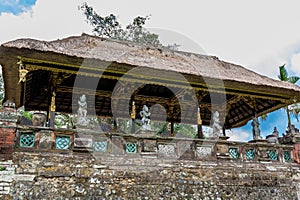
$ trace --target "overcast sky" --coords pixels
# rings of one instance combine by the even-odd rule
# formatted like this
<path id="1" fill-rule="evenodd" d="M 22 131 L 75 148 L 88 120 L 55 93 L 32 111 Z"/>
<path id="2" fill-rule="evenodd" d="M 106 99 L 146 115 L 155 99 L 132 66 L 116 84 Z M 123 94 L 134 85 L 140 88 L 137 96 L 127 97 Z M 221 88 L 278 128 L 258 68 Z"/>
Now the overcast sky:
<path id="1" fill-rule="evenodd" d="M 300 74 L 300 22 L 299 1 L 251 0 L 246 1 L 236 0 L 191 0 L 187 1 L 167 0 L 132 0 L 128 1 L 120 0 L 87 0 L 88 4 L 94 7 L 98 14 L 104 16 L 111 13 L 116 14 L 123 25 L 128 24 L 134 17 L 152 15 L 146 25 L 149 29 L 158 32 L 161 36 L 161 40 L 166 43 L 176 43 L 181 45 L 181 50 L 194 52 L 217 56 L 219 59 L 242 65 L 247 68 L 270 77 L 277 78 L 278 66 L 285 64 L 290 74 Z M 53 40 L 83 33 L 91 33 L 91 27 L 86 22 L 84 16 L 77 8 L 84 1 L 78 0 L 0 0 L 0 44 L 18 38 L 34 38 L 44 40 Z"/>

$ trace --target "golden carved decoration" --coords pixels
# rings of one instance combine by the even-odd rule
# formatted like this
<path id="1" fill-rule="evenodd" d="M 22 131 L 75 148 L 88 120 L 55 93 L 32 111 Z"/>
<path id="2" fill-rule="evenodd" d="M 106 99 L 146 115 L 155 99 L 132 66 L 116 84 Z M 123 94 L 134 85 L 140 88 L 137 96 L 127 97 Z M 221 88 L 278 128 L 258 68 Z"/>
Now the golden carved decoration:
<path id="1" fill-rule="evenodd" d="M 25 69 L 25 68 L 22 61 L 21 60 L 16 64 L 19 64 L 19 80 L 18 84 L 21 82 L 25 82 L 26 80 L 26 76 L 29 71 Z"/>
<path id="2" fill-rule="evenodd" d="M 50 111 L 56 111 L 55 98 L 56 95 L 54 91 L 52 94 L 51 100 Z"/>
<path id="3" fill-rule="evenodd" d="M 132 105 L 131 118 L 131 119 L 135 119 L 136 117 L 136 110 L 135 103 L 133 100 Z"/>
<path id="4" fill-rule="evenodd" d="M 198 106 L 197 117 L 197 121 L 198 125 L 202 125 L 202 121 L 201 116 L 200 109 Z"/>

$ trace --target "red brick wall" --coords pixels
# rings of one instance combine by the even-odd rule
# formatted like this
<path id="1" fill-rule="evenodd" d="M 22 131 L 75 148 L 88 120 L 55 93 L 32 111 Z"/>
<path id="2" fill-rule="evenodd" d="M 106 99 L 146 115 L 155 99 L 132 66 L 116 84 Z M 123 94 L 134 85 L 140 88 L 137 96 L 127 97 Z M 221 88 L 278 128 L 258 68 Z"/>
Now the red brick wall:
<path id="1" fill-rule="evenodd" d="M 10 158 L 12 154 L 14 149 L 14 145 L 15 129 L 13 128 L 0 128 L 0 157 L 5 158 Z"/>
<path id="2" fill-rule="evenodd" d="M 0 158 L 8 158 L 10 159 L 14 150 L 14 142 L 16 127 L 15 129 L 16 124 L 16 120 L 15 122 L 14 119 L 16 115 L 16 110 L 11 108 L 4 108 L 0 109 L 1 114 L 0 121 Z"/>

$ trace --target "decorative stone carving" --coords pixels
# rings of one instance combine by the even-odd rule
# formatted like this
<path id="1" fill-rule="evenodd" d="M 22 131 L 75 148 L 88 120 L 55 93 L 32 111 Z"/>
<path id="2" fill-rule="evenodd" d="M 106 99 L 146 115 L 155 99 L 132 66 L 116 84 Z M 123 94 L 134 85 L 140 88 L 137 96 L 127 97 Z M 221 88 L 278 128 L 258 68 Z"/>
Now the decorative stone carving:
<path id="1" fill-rule="evenodd" d="M 78 108 L 77 115 L 78 113 L 77 120 L 76 124 L 79 125 L 88 125 L 87 110 L 87 106 L 86 97 L 83 93 L 82 97 L 81 95 L 78 102 Z"/>
<path id="2" fill-rule="evenodd" d="M 34 112 L 32 118 L 32 125 L 35 126 L 44 126 L 46 121 L 46 117 L 47 118 L 45 113 L 43 112 Z"/>
<path id="3" fill-rule="evenodd" d="M 149 108 L 145 105 L 144 104 L 143 109 L 144 110 L 140 111 L 140 116 L 142 117 L 141 121 L 142 125 L 142 129 L 145 130 L 151 130 L 150 123 L 150 117 L 151 113 L 149 112 Z"/>
<path id="4" fill-rule="evenodd" d="M 216 111 L 215 112 L 213 115 L 213 124 L 212 128 L 213 128 L 212 136 L 218 138 L 220 136 L 222 136 L 222 125 L 221 127 L 219 117 L 219 113 L 220 112 Z"/>
<path id="5" fill-rule="evenodd" d="M 175 149 L 176 151 L 175 144 L 158 144 L 158 153 L 161 154 L 165 155 L 166 156 L 175 156 L 176 154 Z"/>
<path id="6" fill-rule="evenodd" d="M 51 131 L 41 130 L 40 132 L 39 147 L 37 148 L 42 149 L 51 149 L 52 145 L 52 133 Z"/>
<path id="7" fill-rule="evenodd" d="M 212 155 L 212 147 L 210 146 L 197 146 L 196 149 L 197 156 L 200 158 L 203 158 L 208 157 Z"/>
<path id="8" fill-rule="evenodd" d="M 253 128 L 252 127 L 253 139 L 255 140 L 259 140 L 263 138 L 260 136 L 260 124 L 256 115 L 253 119 L 253 120 L 251 124 Z"/>
<path id="9" fill-rule="evenodd" d="M 285 135 L 284 133 L 280 139 L 279 137 L 279 142 L 282 144 L 292 144 L 299 143 L 300 141 L 300 134 L 299 129 L 298 129 L 294 126 L 296 125 L 290 124 L 287 128 Z"/>
<path id="10" fill-rule="evenodd" d="M 299 133 L 299 129 L 296 128 L 295 125 L 292 124 L 288 126 L 286 131 L 286 135 L 291 135 L 292 136 L 300 134 Z"/>

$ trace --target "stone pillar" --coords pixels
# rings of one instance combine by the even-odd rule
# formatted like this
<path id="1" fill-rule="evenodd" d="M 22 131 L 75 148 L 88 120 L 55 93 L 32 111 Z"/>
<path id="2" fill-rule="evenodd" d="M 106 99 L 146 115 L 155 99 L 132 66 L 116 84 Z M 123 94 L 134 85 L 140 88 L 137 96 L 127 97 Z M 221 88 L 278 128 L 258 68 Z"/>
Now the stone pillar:
<path id="1" fill-rule="evenodd" d="M 0 157 L 7 159 L 11 159 L 12 158 L 12 154 L 14 150 L 14 145 L 16 129 L 16 125 L 18 117 L 14 102 L 8 100 L 3 104 L 3 108 L 1 108 L 0 113 Z"/>

